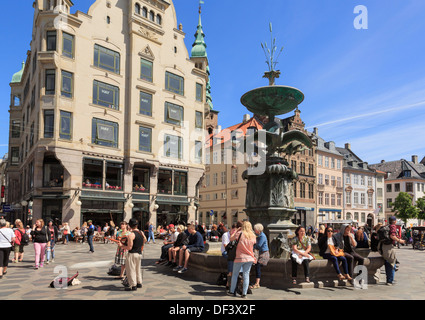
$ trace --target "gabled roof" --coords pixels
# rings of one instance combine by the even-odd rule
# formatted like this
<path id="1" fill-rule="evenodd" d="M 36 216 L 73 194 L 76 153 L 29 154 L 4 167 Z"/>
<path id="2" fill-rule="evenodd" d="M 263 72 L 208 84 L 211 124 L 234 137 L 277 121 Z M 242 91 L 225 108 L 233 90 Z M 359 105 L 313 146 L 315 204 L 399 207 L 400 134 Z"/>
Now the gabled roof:
<path id="1" fill-rule="evenodd" d="M 378 170 L 386 172 L 388 175 L 387 180 L 406 179 L 416 179 L 425 180 L 425 165 L 421 163 L 417 164 L 413 163 L 412 161 L 408 161 L 402 158 L 401 160 L 385 162 L 380 163 L 371 165 L 372 168 L 376 168 Z M 404 171 L 410 171 L 410 176 L 405 176 Z"/>
<path id="2" fill-rule="evenodd" d="M 336 149 L 344 158 L 344 167 L 347 168 L 359 170 L 364 171 L 370 172 L 373 170 L 370 170 L 367 162 L 365 162 L 354 153 L 351 149 L 336 147 Z"/>
<path id="3" fill-rule="evenodd" d="M 213 146 L 213 138 L 215 138 L 220 139 L 220 143 L 224 143 L 232 139 L 232 137 L 231 133 L 237 130 L 237 131 L 241 132 L 243 136 L 247 136 L 246 135 L 248 128 L 255 128 L 258 130 L 263 129 L 263 124 L 258 120 L 256 116 L 252 117 L 248 121 L 239 123 L 229 127 L 216 134 L 211 134 L 206 142 L 206 146 L 209 147 Z"/>

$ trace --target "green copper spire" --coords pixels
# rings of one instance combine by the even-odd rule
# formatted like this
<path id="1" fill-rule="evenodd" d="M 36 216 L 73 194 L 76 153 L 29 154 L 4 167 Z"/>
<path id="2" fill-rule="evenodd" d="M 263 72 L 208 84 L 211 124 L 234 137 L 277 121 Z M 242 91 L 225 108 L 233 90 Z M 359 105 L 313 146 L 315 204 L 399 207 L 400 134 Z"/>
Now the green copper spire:
<path id="1" fill-rule="evenodd" d="M 25 66 L 25 62 L 22 62 L 22 69 L 13 75 L 11 83 L 20 83 L 21 81 Z"/>
<path id="2" fill-rule="evenodd" d="M 206 47 L 207 47 L 205 42 L 204 39 L 205 35 L 203 32 L 201 18 L 201 5 L 205 2 L 201 0 L 200 0 L 199 9 L 199 20 L 196 33 L 195 34 L 195 41 L 193 45 L 192 46 L 191 56 L 194 57 L 207 57 Z"/>

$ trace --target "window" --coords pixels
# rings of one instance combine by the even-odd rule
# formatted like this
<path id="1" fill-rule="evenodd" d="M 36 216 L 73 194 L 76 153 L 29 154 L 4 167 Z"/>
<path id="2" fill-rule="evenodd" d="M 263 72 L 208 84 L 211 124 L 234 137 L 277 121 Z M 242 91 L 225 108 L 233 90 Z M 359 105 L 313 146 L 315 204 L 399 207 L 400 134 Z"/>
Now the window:
<path id="1" fill-rule="evenodd" d="M 323 185 L 323 174 L 321 173 L 319 173 L 318 178 L 318 183 L 319 185 Z"/>
<path id="2" fill-rule="evenodd" d="M 389 197 L 387 200 L 387 208 L 391 208 L 393 206 L 392 201 L 391 197 L 390 199 Z"/>
<path id="3" fill-rule="evenodd" d="M 319 166 L 323 166 L 323 156 L 322 155 L 318 155 L 318 164 Z"/>
<path id="4" fill-rule="evenodd" d="M 371 176 L 368 176 L 368 186 L 373 186 L 373 180 Z"/>
<path id="5" fill-rule="evenodd" d="M 195 141 L 195 163 L 202 163 L 202 142 L 200 141 Z"/>
<path id="6" fill-rule="evenodd" d="M 293 160 L 291 160 L 291 168 L 295 171 L 297 171 L 297 161 Z"/>
<path id="7" fill-rule="evenodd" d="M 328 169 L 329 165 L 329 157 L 325 157 L 325 167 L 327 167 Z"/>
<path id="8" fill-rule="evenodd" d="M 107 190 L 118 191 L 122 190 L 123 167 L 123 164 L 121 163 L 110 162 L 106 162 L 106 168 L 105 179 L 106 177 L 105 185 L 105 189 Z"/>
<path id="9" fill-rule="evenodd" d="M 183 153 L 183 141 L 182 137 L 171 135 L 167 135 L 166 133 L 165 137 L 164 146 L 164 156 L 172 158 L 181 159 L 182 159 Z"/>
<path id="10" fill-rule="evenodd" d="M 93 104 L 94 104 L 114 109 L 119 111 L 119 88 L 111 85 L 94 80 L 93 85 Z"/>
<path id="11" fill-rule="evenodd" d="M 368 206 L 372 206 L 373 204 L 373 195 L 372 194 L 368 194 Z"/>
<path id="12" fill-rule="evenodd" d="M 60 131 L 59 135 L 61 139 L 71 140 L 72 138 L 72 113 L 60 110 Z"/>
<path id="13" fill-rule="evenodd" d="M 306 166 L 305 168 L 305 162 L 300 162 L 300 174 L 305 174 L 305 170 Z"/>
<path id="14" fill-rule="evenodd" d="M 309 174 L 310 176 L 314 176 L 314 168 L 313 164 L 309 164 Z"/>
<path id="15" fill-rule="evenodd" d="M 158 175 L 158 193 L 165 194 L 172 194 L 172 171 L 170 170 L 159 170 Z"/>
<path id="16" fill-rule="evenodd" d="M 152 82 L 153 82 L 153 62 L 143 59 L 141 59 L 141 73 L 140 78 L 147 81 Z"/>
<path id="17" fill-rule="evenodd" d="M 231 183 L 233 184 L 237 184 L 238 182 L 238 168 L 232 168 L 231 173 Z"/>
<path id="18" fill-rule="evenodd" d="M 337 177 L 337 186 L 338 188 L 342 187 L 342 178 L 341 177 Z"/>
<path id="19" fill-rule="evenodd" d="M 383 196 L 383 189 L 381 188 L 377 188 L 377 196 L 378 198 L 382 198 Z"/>
<path id="20" fill-rule="evenodd" d="M 387 184 L 386 187 L 386 191 L 388 192 L 392 192 L 392 184 Z"/>
<path id="21" fill-rule="evenodd" d="M 139 109 L 140 114 L 146 115 L 148 116 L 152 116 L 152 98 L 153 100 L 152 94 L 147 93 L 143 92 L 140 92 L 140 111 Z"/>
<path id="22" fill-rule="evenodd" d="M 365 177 L 364 176 L 360 176 L 360 183 L 363 187 L 365 184 Z"/>
<path id="23" fill-rule="evenodd" d="M 202 84 L 196 83 L 196 101 L 202 102 L 203 100 L 203 86 Z"/>
<path id="24" fill-rule="evenodd" d="M 43 187 L 62 187 L 63 185 L 63 181 L 64 169 L 60 162 L 53 156 L 46 156 L 43 161 Z"/>
<path id="25" fill-rule="evenodd" d="M 397 182 L 394 186 L 394 191 L 396 192 L 400 192 L 400 184 L 398 183 Z"/>
<path id="26" fill-rule="evenodd" d="M 342 195 L 341 194 L 337 194 L 337 206 L 341 206 L 342 204 Z"/>
<path id="27" fill-rule="evenodd" d="M 113 122 L 108 121 L 96 118 L 93 118 L 92 123 L 92 143 L 97 145 L 118 148 L 118 124 Z"/>
<path id="28" fill-rule="evenodd" d="M 155 13 L 152 11 L 150 11 L 149 14 L 149 19 L 152 21 L 156 20 L 155 19 Z"/>
<path id="29" fill-rule="evenodd" d="M 30 130 L 29 146 L 31 148 L 33 147 L 34 143 L 34 124 L 35 126 L 34 121 L 31 125 Z"/>
<path id="30" fill-rule="evenodd" d="M 11 165 L 18 165 L 19 163 L 19 156 L 20 158 L 19 151 L 19 147 L 11 147 Z"/>
<path id="31" fill-rule="evenodd" d="M 325 193 L 325 205 L 329 205 L 329 194 L 327 193 Z"/>
<path id="32" fill-rule="evenodd" d="M 163 24 L 162 23 L 162 19 L 161 15 L 157 14 L 156 17 L 156 23 L 159 25 Z"/>
<path id="33" fill-rule="evenodd" d="M 318 201 L 319 205 L 323 205 L 323 194 L 324 194 L 323 192 L 319 192 L 318 195 Z"/>
<path id="34" fill-rule="evenodd" d="M 354 204 L 358 204 L 359 203 L 359 199 L 358 192 L 354 192 Z"/>
<path id="35" fill-rule="evenodd" d="M 337 159 L 337 169 L 341 169 L 341 160 L 339 159 Z"/>
<path id="36" fill-rule="evenodd" d="M 141 9 L 140 4 L 136 3 L 135 6 L 135 12 L 136 14 L 140 14 L 141 13 Z"/>
<path id="37" fill-rule="evenodd" d="M 165 82 L 165 89 L 167 90 L 183 96 L 184 94 L 184 78 L 166 71 Z"/>
<path id="38" fill-rule="evenodd" d="M 20 137 L 21 123 L 19 120 L 12 120 L 11 123 L 11 137 L 14 138 L 18 138 Z"/>
<path id="39" fill-rule="evenodd" d="M 56 51 L 56 31 L 47 31 L 46 36 L 46 51 Z"/>
<path id="40" fill-rule="evenodd" d="M 183 172 L 175 171 L 174 174 L 174 195 L 186 195 L 187 193 L 187 172 Z"/>
<path id="41" fill-rule="evenodd" d="M 331 184 L 332 186 L 336 186 L 336 181 L 335 176 L 331 176 Z"/>
<path id="42" fill-rule="evenodd" d="M 227 172 L 223 171 L 221 173 L 221 183 L 223 186 L 226 182 L 226 173 Z"/>
<path id="43" fill-rule="evenodd" d="M 334 169 L 335 167 L 335 159 L 334 158 L 330 158 L 331 168 Z"/>
<path id="44" fill-rule="evenodd" d="M 62 78 L 61 91 L 61 95 L 66 97 L 71 98 L 73 97 L 73 74 L 66 71 L 62 71 Z"/>
<path id="45" fill-rule="evenodd" d="M 231 199 L 238 199 L 238 191 L 237 189 L 233 189 L 232 191 L 231 189 Z"/>
<path id="46" fill-rule="evenodd" d="M 62 54 L 67 57 L 69 58 L 73 58 L 74 56 L 74 36 L 70 34 L 63 32 Z"/>
<path id="47" fill-rule="evenodd" d="M 148 152 L 152 152 L 152 129 L 141 126 L 139 128 L 139 151 Z"/>
<path id="48" fill-rule="evenodd" d="M 119 74 L 120 72 L 120 55 L 119 53 L 101 46 L 96 44 L 95 43 L 94 50 L 94 66 L 101 68 L 114 73 Z"/>
<path id="49" fill-rule="evenodd" d="M 55 79 L 56 71 L 53 69 L 49 69 L 45 71 L 45 94 L 48 95 L 54 95 L 55 93 Z"/>
<path id="50" fill-rule="evenodd" d="M 181 126 L 184 118 L 184 114 L 183 107 L 167 102 L 165 104 L 165 122 L 180 126 Z"/>
<path id="51" fill-rule="evenodd" d="M 361 193 L 361 204 L 364 205 L 365 205 L 365 194 L 363 193 Z"/>
<path id="52" fill-rule="evenodd" d="M 142 17 L 147 18 L 148 12 L 147 8 L 145 7 L 143 7 L 142 10 Z"/>
<path id="53" fill-rule="evenodd" d="M 83 159 L 83 182 L 82 184 L 83 188 L 99 189 L 103 189 L 103 166 L 104 164 L 102 160 L 87 159 Z"/>
<path id="54" fill-rule="evenodd" d="M 329 179 L 329 175 L 325 175 L 325 185 L 329 185 L 330 181 Z"/>
<path id="55" fill-rule="evenodd" d="M 351 192 L 347 192 L 346 195 L 346 204 L 351 204 Z"/>
<path id="56" fill-rule="evenodd" d="M 138 192 L 149 192 L 150 180 L 150 170 L 147 168 L 139 168 L 135 167 L 133 171 L 133 191 Z"/>
<path id="57" fill-rule="evenodd" d="M 359 176 L 355 174 L 353 176 L 353 181 L 354 179 L 353 183 L 356 185 L 357 185 L 360 183 L 358 182 Z"/>
<path id="58" fill-rule="evenodd" d="M 198 129 L 203 129 L 203 116 L 202 112 L 196 111 L 195 112 L 195 128 Z"/>
<path id="59" fill-rule="evenodd" d="M 218 173 L 213 173 L 213 186 L 217 186 L 218 184 Z"/>
<path id="60" fill-rule="evenodd" d="M 13 106 L 15 107 L 19 107 L 21 103 L 21 100 L 19 95 L 15 95 L 13 98 Z"/>
<path id="61" fill-rule="evenodd" d="M 313 184 L 309 184 L 308 186 L 309 192 L 308 190 L 309 194 L 309 199 L 314 199 L 314 186 Z"/>
<path id="62" fill-rule="evenodd" d="M 346 174 L 345 179 L 346 184 L 350 184 L 351 182 L 350 175 L 348 174 Z"/>
<path id="63" fill-rule="evenodd" d="M 335 194 L 331 194 L 331 206 L 335 206 L 336 202 L 336 198 Z"/>
<path id="64" fill-rule="evenodd" d="M 44 138 L 53 138 L 54 130 L 54 110 L 44 110 Z"/>
<path id="65" fill-rule="evenodd" d="M 413 183 L 409 182 L 407 182 L 406 185 L 406 192 L 413 192 Z"/>
<path id="66" fill-rule="evenodd" d="M 304 183 L 300 183 L 300 198 L 306 198 L 306 184 Z"/>

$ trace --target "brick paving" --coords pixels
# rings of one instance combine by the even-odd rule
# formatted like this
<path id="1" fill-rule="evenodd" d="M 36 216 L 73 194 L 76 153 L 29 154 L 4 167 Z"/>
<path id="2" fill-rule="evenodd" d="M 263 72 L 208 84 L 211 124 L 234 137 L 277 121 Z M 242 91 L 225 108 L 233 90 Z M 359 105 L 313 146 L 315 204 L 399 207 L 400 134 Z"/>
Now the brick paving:
<path id="1" fill-rule="evenodd" d="M 7 274 L 0 281 L 0 300 L 171 300 L 204 300 L 242 300 L 233 297 L 227 296 L 223 287 L 210 283 L 199 282 L 189 278 L 189 274 L 178 274 L 167 267 L 154 265 L 160 254 L 161 242 L 157 240 L 156 244 L 148 244 L 145 249 L 143 263 L 143 288 L 133 292 L 126 292 L 120 281 L 106 274 L 112 264 L 116 248 L 116 244 L 95 244 L 95 254 L 89 253 L 88 245 L 72 243 L 68 245 L 57 245 L 55 263 L 43 267 L 37 270 L 33 269 L 34 252 L 32 244 L 26 247 L 24 261 L 17 264 L 10 263 Z M 289 288 L 285 290 L 263 287 L 256 289 L 252 295 L 248 295 L 246 301 L 261 300 L 384 300 L 402 299 L 411 300 L 425 299 L 425 293 L 423 289 L 425 282 L 425 252 L 413 250 L 409 247 L 396 248 L 401 269 L 396 274 L 397 284 L 391 287 L 386 286 L 384 282 L 370 286 L 363 290 L 352 287 L 332 287 L 304 289 Z M 59 274 L 54 272 L 56 266 L 67 266 L 69 276 L 79 271 L 81 285 L 68 287 L 65 291 L 49 288 L 50 282 Z M 385 279 L 383 273 L 381 278 Z"/>

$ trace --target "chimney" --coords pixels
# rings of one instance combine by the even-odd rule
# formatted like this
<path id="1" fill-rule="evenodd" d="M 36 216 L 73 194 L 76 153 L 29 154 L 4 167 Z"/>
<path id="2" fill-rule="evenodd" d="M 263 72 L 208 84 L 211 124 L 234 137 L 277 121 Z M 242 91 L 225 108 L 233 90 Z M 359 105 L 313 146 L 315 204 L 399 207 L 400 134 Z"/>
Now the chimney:
<path id="1" fill-rule="evenodd" d="M 351 150 L 351 144 L 350 143 L 346 143 L 345 145 L 345 149 L 350 150 Z"/>
<path id="2" fill-rule="evenodd" d="M 381 164 L 384 164 L 385 162 L 385 160 L 381 160 Z"/>
<path id="3" fill-rule="evenodd" d="M 243 117 L 243 122 L 245 123 L 249 121 L 250 119 L 251 118 L 249 114 L 245 114 Z"/>
<path id="4" fill-rule="evenodd" d="M 418 164 L 418 156 L 417 155 L 413 155 L 412 157 L 412 161 L 414 164 Z"/>
<path id="5" fill-rule="evenodd" d="M 314 135 L 317 136 L 318 136 L 318 128 L 315 127 L 313 130 Z"/>

